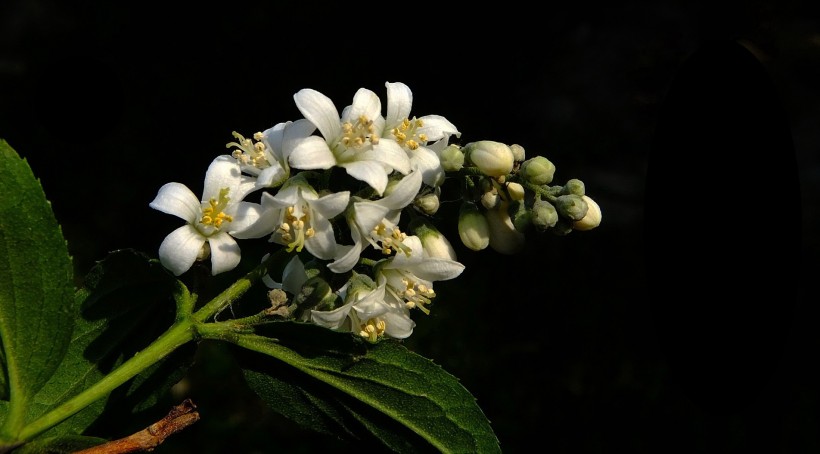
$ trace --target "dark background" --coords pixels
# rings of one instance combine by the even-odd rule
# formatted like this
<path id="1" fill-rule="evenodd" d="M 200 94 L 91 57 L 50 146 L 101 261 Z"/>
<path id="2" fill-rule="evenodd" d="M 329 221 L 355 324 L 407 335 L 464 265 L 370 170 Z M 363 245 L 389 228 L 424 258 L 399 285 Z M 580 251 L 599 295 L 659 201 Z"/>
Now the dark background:
<path id="1" fill-rule="evenodd" d="M 343 108 L 361 86 L 383 95 L 385 81 L 404 81 L 414 93 L 413 115 L 443 114 L 463 132 L 461 143 L 483 139 L 522 144 L 529 155 L 544 154 L 557 165 L 556 182 L 578 177 L 603 210 L 603 224 L 595 231 L 531 238 L 527 251 L 517 256 L 457 249 L 467 269 L 456 281 L 437 283 L 438 298 L 430 317 L 421 317 L 408 345 L 460 379 L 490 419 L 505 452 L 524 452 L 536 447 L 547 452 L 819 452 L 820 400 L 814 368 L 819 345 L 814 270 L 818 257 L 818 191 L 820 184 L 820 9 L 809 2 L 765 1 L 712 4 L 636 1 L 619 4 L 498 5 L 446 8 L 437 4 L 348 4 L 331 8 L 304 3 L 237 2 L 171 7 L 166 4 L 6 0 L 0 7 L 0 135 L 32 165 L 62 225 L 79 277 L 110 250 L 132 247 L 154 255 L 163 237 L 179 222 L 147 207 L 162 184 L 178 180 L 199 193 L 205 168 L 237 131 L 246 135 L 299 116 L 291 96 L 301 88 L 316 88 Z M 155 452 L 305 452 L 333 447 L 367 449 L 305 434 L 259 406 L 223 364 L 230 362 L 215 348 L 190 373 L 189 389 L 204 418 Z"/>

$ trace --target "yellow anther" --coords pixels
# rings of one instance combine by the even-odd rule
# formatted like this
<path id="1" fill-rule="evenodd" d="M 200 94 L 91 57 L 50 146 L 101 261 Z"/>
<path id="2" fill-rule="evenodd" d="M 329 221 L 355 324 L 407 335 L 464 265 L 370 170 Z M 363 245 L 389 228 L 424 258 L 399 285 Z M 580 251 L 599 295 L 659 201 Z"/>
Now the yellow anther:
<path id="1" fill-rule="evenodd" d="M 212 226 L 216 228 L 220 228 L 223 222 L 233 222 L 233 217 L 223 212 L 227 207 L 230 200 L 228 196 L 229 188 L 222 188 L 217 199 L 213 198 L 208 201 L 208 206 L 202 209 L 203 215 L 199 222 L 207 226 Z"/>

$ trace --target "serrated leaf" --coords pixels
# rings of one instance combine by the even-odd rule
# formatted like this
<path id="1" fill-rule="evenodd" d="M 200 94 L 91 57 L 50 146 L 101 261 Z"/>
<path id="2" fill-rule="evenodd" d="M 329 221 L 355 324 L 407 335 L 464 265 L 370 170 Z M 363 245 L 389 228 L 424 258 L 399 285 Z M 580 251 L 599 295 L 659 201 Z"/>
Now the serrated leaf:
<path id="1" fill-rule="evenodd" d="M 175 307 L 172 295 L 176 280 L 159 262 L 137 251 L 126 249 L 112 252 L 92 268 L 80 289 L 76 293 L 77 323 L 66 358 L 52 378 L 34 398 L 29 413 L 31 419 L 42 415 L 97 382 L 105 375 L 158 337 L 174 321 Z M 185 346 L 112 392 L 108 397 L 92 404 L 43 435 L 50 437 L 58 435 L 83 433 L 94 423 L 101 431 L 94 434 L 102 435 L 104 423 L 150 407 L 181 378 L 184 367 L 193 355 L 192 348 Z"/>
<path id="2" fill-rule="evenodd" d="M 314 325 L 281 322 L 269 325 L 266 335 L 240 334 L 231 342 L 256 353 L 238 355 L 249 385 L 274 410 L 302 425 L 320 432 L 336 434 L 342 438 L 361 442 L 365 445 L 377 442 L 396 452 L 445 452 L 500 453 L 498 441 L 486 417 L 473 397 L 458 380 L 428 359 L 411 352 L 398 341 L 383 341 L 371 346 L 359 341 L 349 334 L 332 332 Z"/>
<path id="3" fill-rule="evenodd" d="M 26 409 L 35 393 L 47 382 L 64 357 L 69 343 L 73 326 L 73 268 L 64 237 L 39 182 L 26 162 L 4 140 L 0 139 L 0 248 L 0 330 L 6 374 L 4 381 L 9 391 L 10 403 L 4 427 L 7 436 L 12 436 L 23 426 Z"/>

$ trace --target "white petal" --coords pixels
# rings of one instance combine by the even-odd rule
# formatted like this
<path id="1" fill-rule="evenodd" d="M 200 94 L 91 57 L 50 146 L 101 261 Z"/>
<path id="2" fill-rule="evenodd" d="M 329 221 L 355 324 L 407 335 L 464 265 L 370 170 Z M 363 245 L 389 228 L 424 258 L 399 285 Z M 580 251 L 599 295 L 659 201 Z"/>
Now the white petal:
<path id="1" fill-rule="evenodd" d="M 404 314 L 392 311 L 390 311 L 383 315 L 385 322 L 385 334 L 390 337 L 398 339 L 403 339 L 408 337 L 411 335 L 416 324 L 410 317 L 409 314 Z"/>
<path id="2" fill-rule="evenodd" d="M 357 202 L 353 204 L 355 221 L 359 231 L 366 235 L 383 220 L 390 210 L 390 208 L 378 203 L 365 201 L 366 202 Z"/>
<path id="3" fill-rule="evenodd" d="M 294 257 L 288 262 L 283 271 L 283 279 L 282 288 L 287 292 L 293 295 L 299 294 L 303 285 L 307 281 L 308 277 L 305 268 L 298 255 L 294 255 Z"/>
<path id="4" fill-rule="evenodd" d="M 288 176 L 286 171 L 278 162 L 274 162 L 271 166 L 262 170 L 259 174 L 256 181 L 256 186 L 259 188 L 274 187 L 282 183 Z"/>
<path id="5" fill-rule="evenodd" d="M 180 183 L 172 182 L 163 185 L 159 190 L 156 197 L 148 206 L 159 211 L 179 217 L 189 223 L 193 223 L 197 221 L 201 213 L 201 202 L 193 192 L 186 186 Z"/>
<path id="6" fill-rule="evenodd" d="M 350 195 L 349 191 L 335 193 L 326 195 L 310 202 L 310 207 L 324 217 L 331 219 L 344 211 L 349 203 Z"/>
<path id="7" fill-rule="evenodd" d="M 412 93 L 408 86 L 399 82 L 394 83 L 386 82 L 387 94 L 387 112 L 385 124 L 393 127 L 410 115 L 412 104 Z"/>
<path id="8" fill-rule="evenodd" d="M 436 258 L 425 258 L 424 261 L 412 268 L 413 274 L 422 279 L 430 281 L 439 281 L 452 279 L 460 275 L 466 267 L 462 264 L 452 260 Z"/>
<path id="9" fill-rule="evenodd" d="M 387 207 L 392 210 L 399 210 L 409 205 L 417 196 L 422 184 L 422 173 L 418 171 L 414 171 L 402 178 L 393 188 L 389 195 L 376 202 Z"/>
<path id="10" fill-rule="evenodd" d="M 354 161 L 340 164 L 347 172 L 352 177 L 367 183 L 381 195 L 383 194 L 388 182 L 387 174 L 380 163 L 372 161 Z"/>
<path id="11" fill-rule="evenodd" d="M 376 93 L 368 89 L 360 88 L 354 96 L 352 104 L 347 112 L 347 115 L 342 117 L 347 120 L 354 121 L 363 116 L 370 120 L 377 118 L 381 115 L 381 101 Z"/>
<path id="12" fill-rule="evenodd" d="M 225 232 L 220 232 L 208 238 L 211 252 L 212 275 L 216 275 L 234 269 L 239 263 L 241 258 L 241 254 L 239 246 L 235 240 L 230 235 Z"/>
<path id="13" fill-rule="evenodd" d="M 206 240 L 207 239 L 191 225 L 186 225 L 176 229 L 166 236 L 160 246 L 158 254 L 160 260 L 164 267 L 170 270 L 174 275 L 178 276 L 190 269 Z"/>
<path id="14" fill-rule="evenodd" d="M 302 119 L 289 123 L 285 129 L 281 147 L 282 147 L 281 152 L 282 159 L 287 160 L 298 142 L 314 133 L 317 128 L 313 123 L 306 119 Z"/>
<path id="15" fill-rule="evenodd" d="M 237 233 L 237 238 L 259 238 L 265 235 L 272 233 L 278 226 L 281 209 L 270 205 L 269 203 L 265 203 L 266 198 L 273 198 L 267 193 L 262 194 L 263 202 L 261 206 L 261 211 L 257 220 L 251 224 L 244 226 L 242 230 Z"/>
<path id="16" fill-rule="evenodd" d="M 381 139 L 379 143 L 373 146 L 372 149 L 362 153 L 358 157 L 357 159 L 378 161 L 403 174 L 409 173 L 411 169 L 410 160 L 405 151 L 398 143 L 393 140 L 387 139 Z"/>
<path id="17" fill-rule="evenodd" d="M 316 126 L 326 141 L 333 142 L 342 135 L 340 118 L 337 110 L 331 99 L 323 94 L 313 89 L 302 89 L 293 96 L 297 107 L 306 119 Z"/>
<path id="18" fill-rule="evenodd" d="M 247 202 L 241 202 L 230 209 L 233 220 L 229 225 L 229 234 L 237 238 L 260 238 L 271 231 L 259 231 L 255 227 L 262 217 L 266 210 L 259 204 Z M 246 231 L 252 234 L 257 236 L 249 236 Z"/>
<path id="19" fill-rule="evenodd" d="M 316 324 L 330 329 L 337 330 L 341 328 L 346 320 L 352 306 L 353 305 L 349 303 L 330 311 L 321 311 L 311 310 L 311 321 Z"/>
<path id="20" fill-rule="evenodd" d="M 310 170 L 317 169 L 327 169 L 333 167 L 336 163 L 336 159 L 324 139 L 317 136 L 310 136 L 295 142 L 294 147 L 288 159 L 291 166 L 298 169 Z"/>
<path id="21" fill-rule="evenodd" d="M 423 126 L 416 133 L 422 133 L 427 135 L 429 141 L 436 141 L 446 136 L 453 135 L 460 138 L 461 134 L 456 127 L 456 126 L 444 117 L 437 115 L 427 115 L 420 118 L 422 121 Z"/>
<path id="22" fill-rule="evenodd" d="M 312 219 L 312 225 L 314 229 L 314 235 L 305 241 L 305 247 L 311 254 L 320 259 L 327 260 L 334 258 L 336 254 L 336 248 L 337 244 L 335 240 L 334 232 L 330 223 L 327 219 L 323 218 Z"/>
<path id="23" fill-rule="evenodd" d="M 422 173 L 424 183 L 430 186 L 436 187 L 441 185 L 444 182 L 445 174 L 439 158 L 437 154 L 431 150 L 425 147 L 420 147 L 413 151 L 413 155 L 411 159 L 411 165 L 416 167 L 416 169 Z"/>
<path id="24" fill-rule="evenodd" d="M 228 188 L 232 191 L 227 194 L 233 202 L 238 202 L 246 194 L 237 194 L 237 190 L 239 189 L 241 173 L 237 160 L 227 155 L 220 155 L 212 161 L 207 170 L 205 176 L 205 180 L 202 200 L 206 201 L 212 198 L 218 198 L 221 189 Z"/>
<path id="25" fill-rule="evenodd" d="M 360 241 L 353 245 L 338 245 L 336 250 L 337 254 L 335 260 L 327 265 L 327 268 L 336 273 L 343 273 L 348 271 L 354 267 L 358 261 L 362 250 L 362 243 Z"/>
<path id="26" fill-rule="evenodd" d="M 286 126 L 289 122 L 281 122 L 263 132 L 263 142 L 275 157 L 281 157 L 284 131 Z"/>

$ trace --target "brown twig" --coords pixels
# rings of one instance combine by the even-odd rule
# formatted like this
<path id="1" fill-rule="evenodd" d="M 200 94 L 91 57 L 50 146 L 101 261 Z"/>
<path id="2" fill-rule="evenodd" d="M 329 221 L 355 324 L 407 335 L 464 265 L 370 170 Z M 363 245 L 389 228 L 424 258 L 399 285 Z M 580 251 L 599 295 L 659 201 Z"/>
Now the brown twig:
<path id="1" fill-rule="evenodd" d="M 191 399 L 187 399 L 180 404 L 174 407 L 164 418 L 144 429 L 127 437 L 109 442 L 90 448 L 75 452 L 74 454 L 118 454 L 152 450 L 165 441 L 165 439 L 198 421 L 200 417 Z"/>

